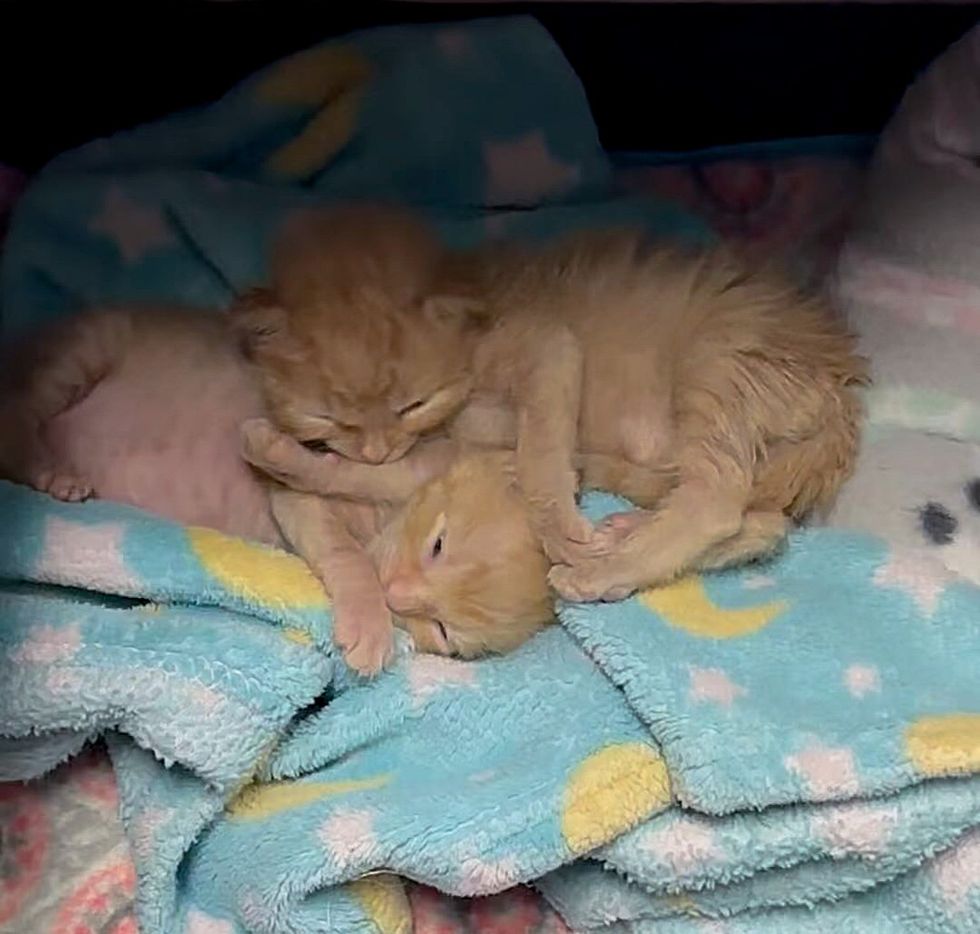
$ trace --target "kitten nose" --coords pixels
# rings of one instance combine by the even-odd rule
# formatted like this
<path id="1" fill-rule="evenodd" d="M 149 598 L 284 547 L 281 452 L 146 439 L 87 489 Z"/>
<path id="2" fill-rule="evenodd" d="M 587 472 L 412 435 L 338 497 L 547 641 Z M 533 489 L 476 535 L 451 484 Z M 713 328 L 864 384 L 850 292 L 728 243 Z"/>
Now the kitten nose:
<path id="1" fill-rule="evenodd" d="M 416 586 L 412 579 L 406 575 L 394 577 L 383 585 L 386 603 L 393 612 L 407 614 L 417 612 L 422 609 Z"/>
<path id="2" fill-rule="evenodd" d="M 365 462 L 371 464 L 380 464 L 384 462 L 390 452 L 391 448 L 383 438 L 367 438 L 362 446 L 361 455 Z"/>

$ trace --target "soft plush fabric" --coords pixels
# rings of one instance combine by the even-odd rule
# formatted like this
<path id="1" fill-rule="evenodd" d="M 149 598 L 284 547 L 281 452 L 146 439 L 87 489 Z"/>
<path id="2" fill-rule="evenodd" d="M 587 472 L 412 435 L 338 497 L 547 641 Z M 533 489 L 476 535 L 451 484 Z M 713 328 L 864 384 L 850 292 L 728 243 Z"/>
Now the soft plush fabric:
<path id="1" fill-rule="evenodd" d="M 557 868 L 653 819 L 599 856 L 629 876 L 691 897 L 654 900 L 656 913 L 805 903 L 864 889 L 947 847 L 978 819 L 975 782 L 937 780 L 980 768 L 980 692 L 974 676 L 980 652 L 980 591 L 968 583 L 907 577 L 899 556 L 876 540 L 821 529 L 795 537 L 784 556 L 764 567 L 692 579 L 617 604 L 564 608 L 564 622 L 509 656 L 472 663 L 404 654 L 394 669 L 371 683 L 351 679 L 330 648 L 328 606 L 300 560 L 203 530 L 185 529 L 112 503 L 63 504 L 10 484 L 0 487 L 19 545 L 4 552 L 0 716 L 6 778 L 37 776 L 94 735 L 108 733 L 126 833 L 137 866 L 139 920 L 144 931 L 196 930 L 207 921 L 225 931 L 364 931 L 407 902 L 390 870 L 459 894 L 491 893 Z M 699 902 L 696 893 L 714 874 L 720 881 L 752 875 L 754 888 Z M 625 504 L 597 495 L 586 504 L 594 517 Z M 575 920 L 556 879 L 541 886 Z M 853 863 L 846 875 L 827 878 L 827 858 Z M 697 820 L 668 808 L 673 801 L 703 813 Z M 825 803 L 865 798 L 863 807 Z"/>
<path id="2" fill-rule="evenodd" d="M 867 198 L 841 256 L 834 284 L 836 295 L 872 361 L 874 384 L 868 394 L 868 425 L 856 475 L 843 492 L 829 520 L 836 526 L 871 530 L 917 553 L 921 565 L 937 564 L 980 584 L 980 205 L 980 30 L 978 26 L 941 56 L 908 91 L 898 111 L 884 133 L 870 169 Z"/>
<path id="3" fill-rule="evenodd" d="M 371 683 L 352 678 L 331 648 L 329 603 L 299 560 L 205 530 L 184 528 L 109 503 L 66 504 L 5 484 L 0 499 L 7 537 L 0 551 L 0 730 L 5 778 L 38 777 L 97 735 L 106 735 L 118 783 L 121 815 L 136 867 L 138 917 L 143 932 L 405 932 L 411 921 L 399 873 L 457 894 L 484 894 L 535 879 L 578 928 L 589 929 L 610 890 L 603 920 L 684 931 L 739 910 L 733 930 L 794 930 L 798 923 L 869 930 L 976 929 L 980 916 L 975 775 L 980 768 L 980 591 L 951 572 L 881 538 L 830 530 L 802 532 L 772 564 L 678 583 L 617 604 L 562 608 L 562 622 L 510 656 L 467 663 L 402 652 L 392 670 Z M 262 276 L 262 252 L 273 228 L 295 206 L 362 193 L 402 195 L 430 209 L 456 243 L 509 233 L 537 236 L 617 218 L 644 221 L 657 233 L 702 238 L 703 227 L 682 214 L 604 192 L 607 173 L 578 83 L 545 34 L 530 20 L 382 30 L 321 47 L 273 67 L 207 109 L 87 147 L 54 163 L 29 191 L 16 214 L 3 272 L 4 313 L 15 330 L 92 301 L 149 298 L 213 305 Z M 595 518 L 626 504 L 598 495 L 586 503 Z M 477 117 L 470 102 L 498 93 L 502 103 Z M 798 905 L 840 899 L 801 920 Z"/>
<path id="4" fill-rule="evenodd" d="M 536 21 L 521 17 L 453 25 L 387 27 L 358 33 L 303 51 L 249 78 L 212 105 L 102 140 L 55 159 L 31 186 L 19 204 L 4 254 L 0 297 L 5 328 L 14 331 L 84 305 L 118 301 L 177 301 L 196 306 L 225 306 L 233 294 L 262 280 L 269 238 L 292 210 L 333 200 L 363 197 L 403 200 L 431 212 L 449 241 L 462 245 L 505 235 L 540 237 L 578 226 L 624 222 L 650 225 L 655 232 L 701 240 L 707 235 L 703 223 L 666 203 L 616 197 L 583 89 L 556 45 Z"/>

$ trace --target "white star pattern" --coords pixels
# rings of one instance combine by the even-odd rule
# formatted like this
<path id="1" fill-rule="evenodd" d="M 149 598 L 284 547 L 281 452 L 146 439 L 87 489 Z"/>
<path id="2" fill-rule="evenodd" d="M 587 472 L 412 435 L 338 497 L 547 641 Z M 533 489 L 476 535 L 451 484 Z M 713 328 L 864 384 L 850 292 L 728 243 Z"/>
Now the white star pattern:
<path id="1" fill-rule="evenodd" d="M 898 823 L 898 813 L 894 807 L 855 802 L 823 809 L 812 818 L 811 827 L 815 836 L 825 842 L 834 858 L 841 858 L 855 854 L 871 858 L 884 852 L 890 835 Z"/>
<path id="2" fill-rule="evenodd" d="M 49 625 L 39 626 L 18 646 L 10 653 L 11 660 L 20 664 L 49 664 L 60 661 L 68 661 L 74 657 L 81 645 L 81 635 L 78 623 L 67 626 L 57 627 Z"/>
<path id="3" fill-rule="evenodd" d="M 802 778 L 815 800 L 855 796 L 860 789 L 852 750 L 845 747 L 829 747 L 814 743 L 797 753 L 787 757 L 784 761 L 786 768 Z"/>
<path id="4" fill-rule="evenodd" d="M 674 873 L 685 876 L 709 863 L 724 860 L 724 854 L 718 844 L 713 830 L 704 822 L 691 818 L 684 818 L 671 825 L 645 833 L 639 848 L 658 861 L 669 866 Z"/>
<path id="5" fill-rule="evenodd" d="M 474 687 L 477 682 L 476 676 L 477 670 L 475 665 L 440 656 L 422 654 L 410 658 L 407 663 L 407 676 L 410 690 L 416 705 L 421 706 L 433 694 L 447 687 L 455 686 L 462 687 Z"/>
<path id="6" fill-rule="evenodd" d="M 35 570 L 39 580 L 77 586 L 120 594 L 139 594 L 140 585 L 127 566 L 121 548 L 127 529 L 120 523 L 85 524 L 52 517 L 46 520 L 44 546 Z"/>
<path id="7" fill-rule="evenodd" d="M 576 184 L 580 176 L 579 166 L 565 164 L 552 156 L 542 131 L 538 130 L 512 140 L 500 141 L 488 141 L 484 143 L 484 160 L 487 168 L 488 178 L 486 197 L 489 205 L 534 205 L 546 198 L 568 190 Z"/>
<path id="8" fill-rule="evenodd" d="M 318 833 L 320 840 L 341 870 L 347 870 L 369 862 L 377 851 L 379 846 L 379 841 L 374 830 L 375 813 L 368 810 L 349 810 L 336 813 L 327 818 L 321 826 Z"/>
<path id="9" fill-rule="evenodd" d="M 90 222 L 90 228 L 93 232 L 102 234 L 113 241 L 124 261 L 131 265 L 155 250 L 172 245 L 176 242 L 173 233 L 159 209 L 142 204 L 134 200 L 118 187 L 114 186 L 106 193 L 100 214 Z"/>
<path id="10" fill-rule="evenodd" d="M 746 689 L 732 681 L 724 671 L 715 668 L 707 669 L 692 667 L 690 671 L 690 681 L 689 698 L 694 702 L 707 702 L 714 703 L 727 708 L 731 708 L 734 702 L 739 696 L 743 696 L 747 693 Z"/>
<path id="11" fill-rule="evenodd" d="M 911 550 L 894 550 L 886 562 L 877 569 L 873 579 L 876 586 L 902 590 L 911 598 L 925 615 L 930 617 L 934 614 L 940 598 L 951 581 L 955 580 L 957 576 L 935 557 L 927 553 Z"/>
<path id="12" fill-rule="evenodd" d="M 959 840 L 956 845 L 935 857 L 930 866 L 930 873 L 932 881 L 942 895 L 950 912 L 956 914 L 961 914 L 969 908 L 971 894 L 980 887 L 980 830 L 972 830 Z"/>
<path id="13" fill-rule="evenodd" d="M 860 699 L 871 693 L 880 693 L 881 688 L 879 671 L 875 666 L 851 664 L 844 673 L 843 678 L 846 688 L 853 697 Z"/>

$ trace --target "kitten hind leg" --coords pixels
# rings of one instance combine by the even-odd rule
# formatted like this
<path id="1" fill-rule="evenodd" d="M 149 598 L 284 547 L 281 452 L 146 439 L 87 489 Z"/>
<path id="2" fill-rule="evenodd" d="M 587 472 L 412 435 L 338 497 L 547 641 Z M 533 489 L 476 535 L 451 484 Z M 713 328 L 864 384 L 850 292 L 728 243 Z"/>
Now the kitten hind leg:
<path id="1" fill-rule="evenodd" d="M 36 340 L 31 351 L 10 366 L 9 380 L 12 385 L 0 422 L 0 431 L 4 436 L 4 448 L 9 452 L 0 468 L 12 478 L 65 501 L 81 500 L 93 494 L 92 486 L 69 465 L 60 463 L 45 439 L 45 427 L 51 419 L 82 401 L 121 360 L 129 341 L 132 323 L 128 313 L 121 311 L 98 311 L 80 315 L 58 324 L 42 340 Z"/>
<path id="2" fill-rule="evenodd" d="M 744 516 L 742 526 L 738 533 L 731 538 L 709 547 L 700 557 L 697 562 L 697 569 L 718 570 L 750 562 L 770 555 L 784 542 L 789 529 L 790 522 L 786 515 L 780 512 L 750 511 Z"/>

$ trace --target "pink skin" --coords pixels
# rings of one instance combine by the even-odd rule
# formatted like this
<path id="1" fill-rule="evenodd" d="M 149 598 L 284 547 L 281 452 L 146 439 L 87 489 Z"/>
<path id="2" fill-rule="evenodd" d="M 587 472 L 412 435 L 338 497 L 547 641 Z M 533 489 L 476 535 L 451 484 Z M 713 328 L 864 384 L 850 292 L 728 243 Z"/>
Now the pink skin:
<path id="1" fill-rule="evenodd" d="M 84 400 L 52 419 L 45 434 L 57 464 L 67 466 L 56 471 L 46 467 L 37 476 L 37 486 L 64 500 L 78 500 L 90 495 L 134 505 L 182 523 L 212 527 L 234 535 L 279 545 L 283 543 L 269 510 L 267 489 L 239 455 L 239 423 L 246 418 L 262 414 L 262 403 L 244 367 L 219 358 L 206 372 L 144 345 L 135 346 L 119 370 L 100 382 Z M 145 372 L 154 372 L 154 380 L 146 380 Z"/>

